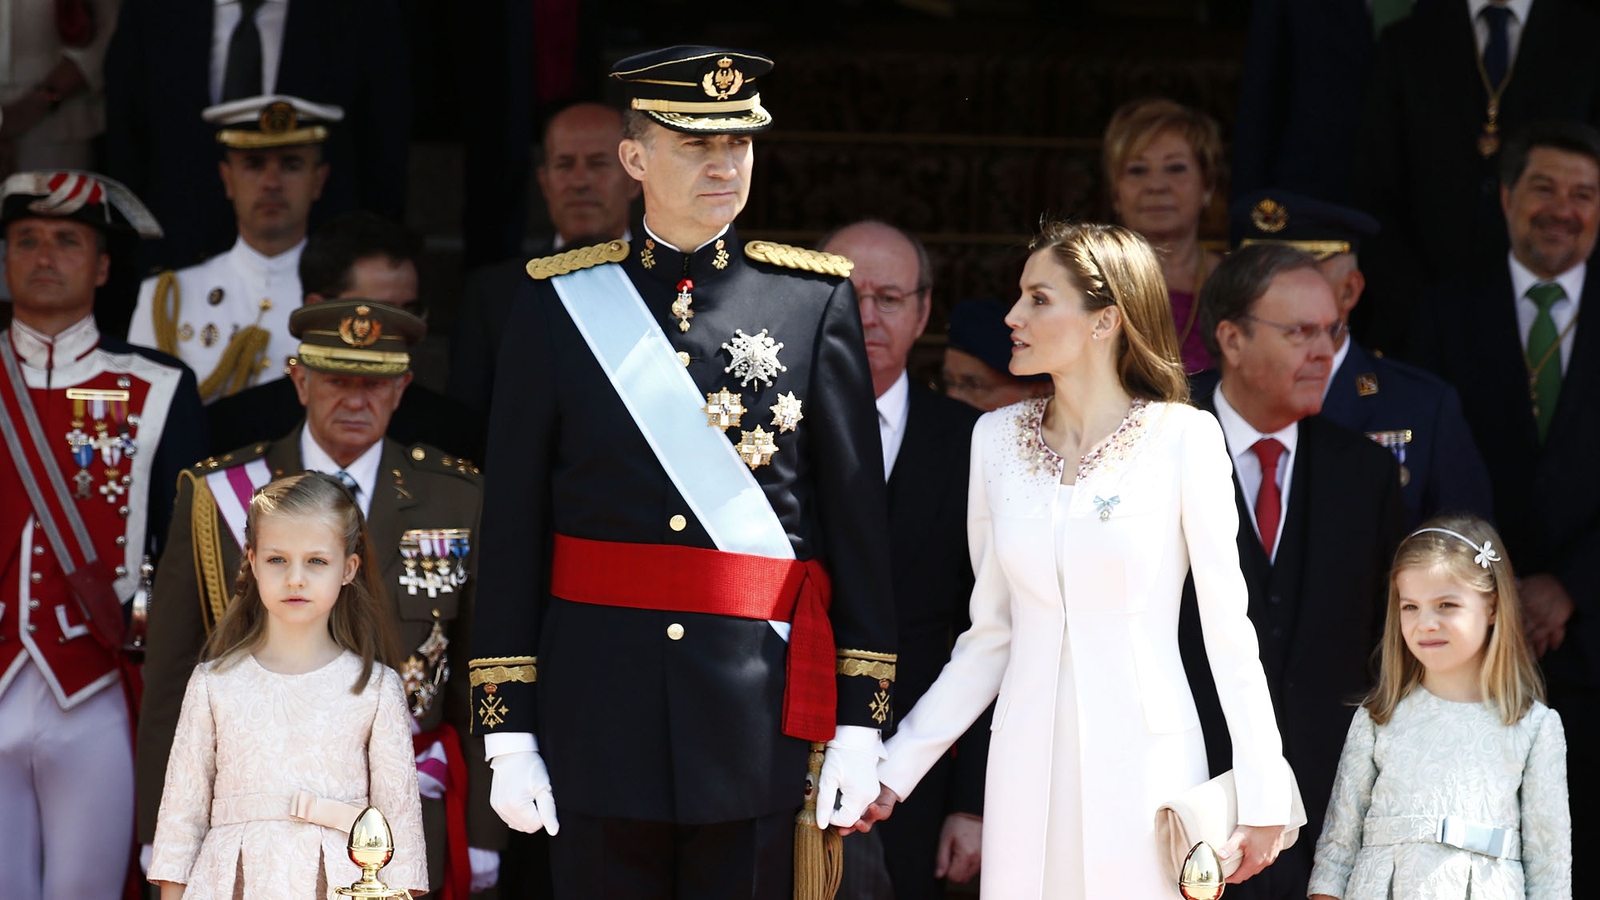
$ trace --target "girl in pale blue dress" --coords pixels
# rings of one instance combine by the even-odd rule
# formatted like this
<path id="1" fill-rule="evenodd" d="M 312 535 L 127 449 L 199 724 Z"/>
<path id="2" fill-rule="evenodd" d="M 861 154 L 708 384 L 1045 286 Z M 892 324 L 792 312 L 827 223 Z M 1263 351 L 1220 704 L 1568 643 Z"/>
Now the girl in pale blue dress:
<path id="1" fill-rule="evenodd" d="M 1525 642 L 1514 574 L 1494 528 L 1473 516 L 1434 519 L 1402 542 L 1393 565 L 1379 685 L 1356 712 L 1344 747 L 1308 890 L 1313 900 L 1465 900 L 1568 900 L 1572 896 L 1570 822 L 1566 783 L 1566 748 L 1559 715 L 1542 703 L 1543 684 Z"/>

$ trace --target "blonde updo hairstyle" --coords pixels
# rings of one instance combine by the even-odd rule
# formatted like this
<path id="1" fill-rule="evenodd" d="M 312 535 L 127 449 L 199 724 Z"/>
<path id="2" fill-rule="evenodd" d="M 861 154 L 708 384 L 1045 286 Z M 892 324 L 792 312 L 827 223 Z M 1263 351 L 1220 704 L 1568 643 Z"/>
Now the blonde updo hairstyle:
<path id="1" fill-rule="evenodd" d="M 1189 386 L 1180 357 L 1170 302 L 1158 259 L 1148 242 L 1134 231 L 1115 225 L 1046 220 L 1029 248 L 1032 254 L 1046 253 L 1071 276 L 1074 285 L 1082 292 L 1085 311 L 1092 313 L 1116 305 L 1123 321 L 1118 336 L 1116 367 L 1122 387 L 1134 397 L 1157 402 L 1188 403 Z"/>

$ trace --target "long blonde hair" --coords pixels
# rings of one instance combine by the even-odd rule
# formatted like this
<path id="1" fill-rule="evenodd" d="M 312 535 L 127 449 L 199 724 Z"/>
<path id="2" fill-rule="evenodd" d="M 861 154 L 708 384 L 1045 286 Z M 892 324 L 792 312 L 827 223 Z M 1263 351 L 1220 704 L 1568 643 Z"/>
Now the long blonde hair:
<path id="1" fill-rule="evenodd" d="M 1480 688 L 1484 697 L 1495 704 L 1505 725 L 1518 722 L 1536 700 L 1544 701 L 1544 683 L 1526 644 L 1522 612 L 1513 569 L 1497 531 L 1478 517 L 1461 515 L 1433 518 L 1398 546 L 1390 575 L 1387 619 L 1380 647 L 1381 664 L 1378 684 L 1362 703 L 1376 724 L 1388 723 L 1400 701 L 1421 683 L 1425 668 L 1406 645 L 1400 626 L 1400 597 L 1395 576 L 1407 569 L 1442 569 L 1449 577 L 1485 597 L 1496 620 L 1490 625 L 1480 675 Z M 1453 534 L 1428 529 L 1443 529 Z"/>
<path id="2" fill-rule="evenodd" d="M 1150 244 L 1134 231 L 1115 225 L 1046 220 L 1028 249 L 1034 254 L 1046 252 L 1071 275 L 1076 286 L 1083 292 L 1085 309 L 1091 313 L 1115 305 L 1123 317 L 1116 363 L 1121 386 L 1134 397 L 1161 402 L 1188 403 L 1189 386 L 1179 354 L 1172 311 L 1160 265 Z"/>
<path id="3" fill-rule="evenodd" d="M 275 480 L 255 493 L 248 508 L 245 531 L 246 551 L 229 606 L 204 647 L 202 661 L 217 660 L 219 668 L 229 668 L 259 646 L 265 638 L 268 616 L 247 554 L 254 546 L 262 519 L 270 517 L 300 517 L 322 519 L 344 538 L 344 553 L 357 555 L 361 561 L 355 578 L 342 588 L 328 620 L 329 633 L 336 645 L 362 657 L 363 668 L 351 691 L 360 694 L 369 682 L 374 662 L 392 666 L 397 656 L 395 626 L 360 509 L 346 487 L 329 476 L 314 471 Z"/>

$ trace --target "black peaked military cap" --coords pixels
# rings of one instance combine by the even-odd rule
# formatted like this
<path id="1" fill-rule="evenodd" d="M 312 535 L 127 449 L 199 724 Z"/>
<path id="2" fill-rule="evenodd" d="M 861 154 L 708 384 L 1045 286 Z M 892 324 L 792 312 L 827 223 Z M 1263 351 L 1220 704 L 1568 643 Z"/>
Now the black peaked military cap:
<path id="1" fill-rule="evenodd" d="M 130 189 L 118 182 L 95 173 L 75 170 L 42 170 L 13 173 L 0 184 L 0 229 L 17 220 L 29 218 L 50 218 L 71 219 L 97 228 L 105 232 L 135 234 L 144 238 L 160 238 L 163 232 L 153 215 Z"/>
<path id="2" fill-rule="evenodd" d="M 410 370 L 409 348 L 426 336 L 426 324 L 422 319 L 392 304 L 360 299 L 344 299 L 304 305 L 291 314 L 289 325 L 291 335 L 301 340 L 298 351 L 299 363 L 313 370 L 329 373 L 380 377 L 399 376 Z"/>
<path id="3" fill-rule="evenodd" d="M 750 133 L 763 131 L 771 127 L 772 117 L 761 104 L 755 81 L 773 69 L 772 60 L 750 52 L 703 46 L 676 46 L 628 57 L 615 64 L 609 76 L 625 84 L 632 109 L 639 110 L 663 126 L 676 131 L 696 133 Z"/>
<path id="4" fill-rule="evenodd" d="M 1236 246 L 1267 242 L 1289 244 L 1312 254 L 1321 260 L 1343 253 L 1358 253 L 1361 238 L 1377 235 L 1380 226 L 1376 219 L 1358 210 L 1294 193 L 1270 188 L 1251 192 L 1238 198 L 1230 207 L 1230 217 Z"/>

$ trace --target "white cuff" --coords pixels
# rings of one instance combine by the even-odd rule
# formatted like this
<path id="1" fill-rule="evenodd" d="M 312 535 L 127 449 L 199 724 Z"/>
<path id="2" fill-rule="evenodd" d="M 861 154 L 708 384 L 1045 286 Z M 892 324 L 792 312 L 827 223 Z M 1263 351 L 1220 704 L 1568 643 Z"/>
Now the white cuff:
<path id="1" fill-rule="evenodd" d="M 873 753 L 875 759 L 882 760 L 888 757 L 881 736 L 881 729 L 864 726 L 838 725 L 833 739 L 829 742 L 830 746 L 837 746 L 842 749 L 853 750 L 865 753 Z"/>
<path id="2" fill-rule="evenodd" d="M 509 732 L 484 735 L 485 758 L 492 761 L 495 757 L 517 752 L 538 752 L 538 744 L 536 736 L 530 732 Z"/>

